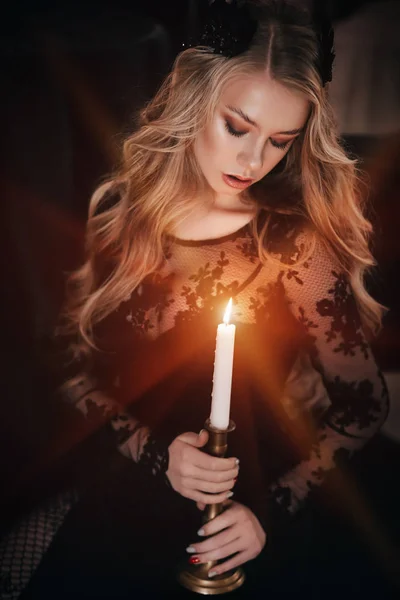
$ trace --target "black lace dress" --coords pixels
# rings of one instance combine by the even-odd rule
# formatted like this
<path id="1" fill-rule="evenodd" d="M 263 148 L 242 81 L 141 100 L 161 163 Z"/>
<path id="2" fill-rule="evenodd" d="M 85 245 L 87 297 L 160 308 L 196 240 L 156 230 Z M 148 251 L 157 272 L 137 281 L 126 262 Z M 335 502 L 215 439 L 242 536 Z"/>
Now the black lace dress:
<path id="1" fill-rule="evenodd" d="M 165 475 L 168 463 L 167 445 L 180 433 L 200 430 L 209 415 L 216 330 L 227 302 L 232 297 L 236 334 L 231 414 L 237 428 L 229 437 L 229 455 L 239 457 L 241 467 L 234 498 L 251 507 L 267 531 L 269 543 L 259 558 L 245 566 L 250 582 L 236 596 L 256 597 L 256 590 L 265 593 L 281 571 L 292 550 L 283 542 L 288 531 L 294 531 L 313 491 L 323 483 L 326 475 L 363 445 L 379 430 L 389 412 L 386 386 L 364 334 L 356 304 L 347 278 L 320 240 L 307 262 L 292 268 L 310 234 L 287 218 L 280 218 L 272 229 L 270 248 L 277 259 L 264 266 L 259 261 L 249 225 L 234 234 L 214 240 L 190 242 L 169 238 L 163 267 L 129 295 L 95 331 L 99 351 L 90 365 L 76 365 L 76 383 L 68 399 L 93 423 L 105 423 L 121 452 L 120 457 L 70 513 L 23 598 L 95 598 L 162 597 L 160 590 L 170 590 L 177 598 L 189 594 L 175 585 L 174 570 L 185 554 L 185 547 L 195 540 L 201 517 L 193 502 L 181 497 L 168 484 Z M 301 580 L 301 555 L 308 543 L 307 535 L 297 539 L 297 557 L 292 570 Z M 264 576 L 269 568 L 268 585 Z"/>

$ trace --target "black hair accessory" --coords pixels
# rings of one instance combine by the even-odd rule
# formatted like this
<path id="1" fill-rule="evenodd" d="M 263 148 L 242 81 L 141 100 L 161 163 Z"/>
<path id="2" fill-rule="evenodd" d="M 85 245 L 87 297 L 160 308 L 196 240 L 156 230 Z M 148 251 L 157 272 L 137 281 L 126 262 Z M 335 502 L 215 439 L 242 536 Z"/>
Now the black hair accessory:
<path id="1" fill-rule="evenodd" d="M 200 15 L 200 19 L 199 32 L 195 39 L 191 39 L 188 44 L 183 44 L 183 47 L 200 46 L 207 46 L 213 48 L 213 53 L 223 55 L 230 58 L 239 55 L 247 50 L 256 31 L 257 27 L 257 21 L 252 15 L 249 7 L 246 2 L 239 3 L 235 0 L 229 3 L 224 0 L 214 0 L 212 4 L 204 11 Z"/>
<path id="2" fill-rule="evenodd" d="M 313 21 L 314 28 L 317 35 L 319 50 L 319 62 L 318 66 L 324 87 L 327 82 L 332 81 L 332 76 L 333 64 L 335 56 L 334 47 L 334 30 L 330 19 L 326 11 L 325 3 L 318 0 L 314 0 Z"/>
<path id="3" fill-rule="evenodd" d="M 206 7 L 200 14 L 198 34 L 182 45 L 183 49 L 195 46 L 209 46 L 215 54 L 220 54 L 229 58 L 236 56 L 246 51 L 249 47 L 257 30 L 258 18 L 262 15 L 264 7 L 268 11 L 268 3 L 264 6 L 242 0 L 233 0 L 229 3 L 225 0 L 215 0 L 209 5 L 207 0 Z M 317 36 L 319 49 L 318 67 L 324 87 L 327 82 L 332 80 L 332 68 L 335 55 L 333 48 L 334 36 L 334 30 L 321 0 L 314 0 L 314 9 L 311 16 L 313 26 Z"/>

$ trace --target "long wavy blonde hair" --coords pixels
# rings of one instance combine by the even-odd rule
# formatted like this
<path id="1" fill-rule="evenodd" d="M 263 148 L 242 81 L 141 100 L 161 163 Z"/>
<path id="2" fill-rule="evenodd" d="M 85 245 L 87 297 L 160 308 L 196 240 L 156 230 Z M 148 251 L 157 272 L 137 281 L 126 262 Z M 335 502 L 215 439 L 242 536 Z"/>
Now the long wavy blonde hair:
<path id="1" fill-rule="evenodd" d="M 372 330 L 380 325 L 382 308 L 367 292 L 364 282 L 365 273 L 375 263 L 369 248 L 371 225 L 364 215 L 364 202 L 356 162 L 347 156 L 339 143 L 334 116 L 329 104 L 327 87 L 323 87 L 317 66 L 318 52 L 316 35 L 306 12 L 285 3 L 272 2 L 269 16 L 261 21 L 250 49 L 244 54 L 230 59 L 202 47 L 190 48 L 179 54 L 170 73 L 155 96 L 140 113 L 140 127 L 124 142 L 121 165 L 115 175 L 95 192 L 90 203 L 86 243 L 86 261 L 69 279 L 70 294 L 66 307 L 66 329 L 76 334 L 89 353 L 93 340 L 93 326 L 113 311 L 147 276 L 158 269 L 164 258 L 166 236 L 206 197 L 209 188 L 195 160 L 193 143 L 199 133 L 212 119 L 224 87 L 239 75 L 264 72 L 288 88 L 304 94 L 310 102 L 310 114 L 304 131 L 275 169 L 249 189 L 249 196 L 263 214 L 263 227 L 253 227 L 262 261 L 272 260 L 267 248 L 270 219 L 277 211 L 304 216 L 348 274 L 364 323 Z M 103 205 L 106 189 L 118 187 L 118 200 L 111 206 Z M 273 206 L 266 203 L 278 198 Z"/>

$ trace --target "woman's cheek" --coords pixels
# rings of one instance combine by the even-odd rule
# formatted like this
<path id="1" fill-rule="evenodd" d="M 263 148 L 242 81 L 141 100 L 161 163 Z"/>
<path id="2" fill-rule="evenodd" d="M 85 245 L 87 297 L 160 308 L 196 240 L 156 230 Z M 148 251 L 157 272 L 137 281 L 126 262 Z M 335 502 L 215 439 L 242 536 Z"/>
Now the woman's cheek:
<path id="1" fill-rule="evenodd" d="M 217 130 L 213 132 L 210 136 L 209 142 L 210 152 L 212 154 L 216 161 L 223 155 L 227 153 L 229 149 L 229 145 L 227 143 L 226 139 L 225 132 L 221 132 L 218 128 Z"/>

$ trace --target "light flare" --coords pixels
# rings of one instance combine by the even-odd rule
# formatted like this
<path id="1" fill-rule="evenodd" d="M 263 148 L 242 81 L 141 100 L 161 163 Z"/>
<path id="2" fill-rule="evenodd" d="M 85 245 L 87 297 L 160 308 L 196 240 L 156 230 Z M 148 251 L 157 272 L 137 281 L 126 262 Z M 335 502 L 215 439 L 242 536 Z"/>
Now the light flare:
<path id="1" fill-rule="evenodd" d="M 224 314 L 223 321 L 225 325 L 229 325 L 231 315 L 232 307 L 232 298 L 230 298 L 226 309 Z"/>

